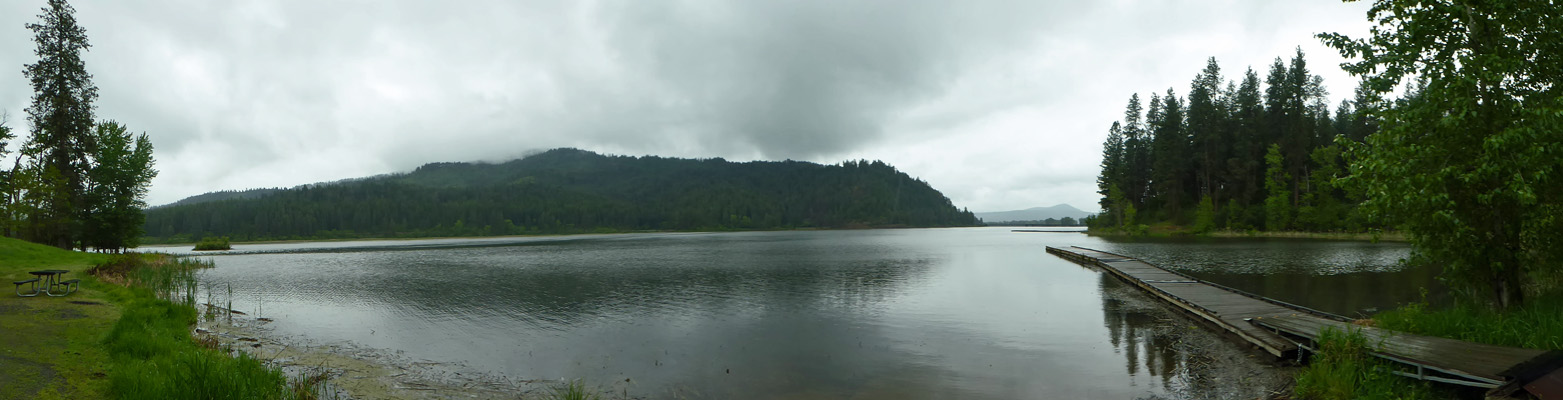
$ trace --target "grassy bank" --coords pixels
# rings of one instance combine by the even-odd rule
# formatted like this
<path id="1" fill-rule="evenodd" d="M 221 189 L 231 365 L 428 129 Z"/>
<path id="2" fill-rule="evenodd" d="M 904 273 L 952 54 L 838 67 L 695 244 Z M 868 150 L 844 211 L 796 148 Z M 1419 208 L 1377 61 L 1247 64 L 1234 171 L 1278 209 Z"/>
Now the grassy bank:
<path id="1" fill-rule="evenodd" d="M 1442 399 L 1454 398 L 1455 394 L 1447 392 L 1424 381 L 1418 381 L 1389 373 L 1391 365 L 1368 354 L 1373 345 L 1359 332 L 1342 332 L 1331 328 L 1320 333 L 1318 352 L 1312 356 L 1310 363 L 1297 375 L 1295 390 L 1296 398 L 1313 400 Z"/>
<path id="2" fill-rule="evenodd" d="M 1554 292 L 1549 294 L 1531 297 L 1521 308 L 1500 313 L 1484 305 L 1460 303 L 1450 307 L 1436 309 L 1420 302 L 1378 314 L 1374 319 L 1378 327 L 1423 335 L 1434 336 L 1505 346 L 1552 350 L 1563 350 L 1563 292 Z"/>
<path id="3" fill-rule="evenodd" d="M 101 280 L 119 284 L 109 294 L 123 305 L 123 313 L 102 341 L 112 361 L 113 370 L 109 375 L 111 393 L 122 399 L 308 399 L 316 397 L 318 387 L 306 385 L 292 386 L 282 373 L 241 352 L 235 356 L 211 343 L 193 340 L 190 329 L 197 322 L 197 312 L 194 307 L 196 288 L 195 270 L 212 266 L 208 262 L 153 254 L 132 254 L 114 257 L 90 271 Z"/>
<path id="4" fill-rule="evenodd" d="M 1128 238 L 1133 237 L 1152 237 L 1161 238 L 1184 237 L 1249 238 L 1291 238 L 1364 241 L 1385 241 L 1404 242 L 1409 240 L 1403 232 L 1316 232 L 1296 231 L 1220 230 L 1205 232 L 1197 232 L 1184 226 L 1165 224 L 1143 225 L 1129 229 L 1102 229 L 1092 228 L 1087 230 L 1088 235 L 1094 236 Z"/>
<path id="5" fill-rule="evenodd" d="M 1534 296 L 1521 308 L 1502 313 L 1481 304 L 1460 303 L 1446 308 L 1433 308 L 1424 303 L 1415 303 L 1381 313 L 1374 317 L 1374 324 L 1377 328 L 1505 346 L 1549 350 L 1563 350 L 1563 313 L 1563 292 L 1554 292 L 1544 295 Z M 1366 354 L 1372 343 L 1366 343 L 1360 334 L 1333 332 L 1322 336 L 1320 352 L 1297 378 L 1297 397 L 1309 399 L 1398 399 L 1457 398 L 1452 389 L 1389 374 L 1390 366 Z"/>
<path id="6" fill-rule="evenodd" d="M 0 237 L 0 276 L 15 281 L 32 277 L 26 272 L 44 269 L 67 269 L 67 278 L 82 279 L 81 290 L 64 297 L 29 297 L 3 296 L 0 305 L 0 342 L 6 350 L 0 356 L 0 398 L 77 399 L 193 399 L 246 398 L 269 399 L 312 398 L 314 387 L 290 387 L 281 373 L 245 356 L 231 357 L 225 351 L 204 346 L 190 337 L 190 327 L 195 321 L 194 296 L 194 270 L 207 265 L 190 259 L 176 259 L 160 255 L 111 256 L 68 251 Z"/>

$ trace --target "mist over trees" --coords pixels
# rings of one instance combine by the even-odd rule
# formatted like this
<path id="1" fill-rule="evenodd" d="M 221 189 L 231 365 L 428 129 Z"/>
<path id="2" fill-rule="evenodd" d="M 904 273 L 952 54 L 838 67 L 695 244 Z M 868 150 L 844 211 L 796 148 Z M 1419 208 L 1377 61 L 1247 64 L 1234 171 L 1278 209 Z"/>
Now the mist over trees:
<path id="1" fill-rule="evenodd" d="M 1333 230 L 1360 231 L 1374 227 L 1356 208 L 1361 200 L 1338 187 L 1335 181 L 1348 175 L 1336 138 L 1359 142 L 1378 128 L 1372 111 L 1382 106 L 1377 96 L 1363 89 L 1332 108 L 1326 103 L 1327 92 L 1321 77 L 1311 73 L 1300 48 L 1290 61 L 1277 57 L 1263 80 L 1251 67 L 1237 79 L 1227 78 L 1217 60 L 1211 57 L 1190 84 L 1185 98 L 1174 88 L 1151 94 L 1145 104 L 1137 93 L 1130 96 L 1121 121 L 1113 122 L 1103 145 L 1102 171 L 1097 180 L 1102 212 L 1089 222 L 1096 228 L 1142 230 L 1144 225 L 1165 222 L 1203 232 L 1218 229 L 1249 230 Z"/>
<path id="2" fill-rule="evenodd" d="M 143 198 L 155 173 L 151 142 L 145 134 L 132 135 L 124 125 L 111 121 L 95 121 L 95 101 L 98 95 L 80 54 L 90 48 L 85 30 L 75 23 L 74 9 L 63 0 L 51 0 L 39 16 L 40 23 L 26 25 L 34 34 L 38 61 L 25 66 L 24 75 L 34 89 L 31 104 L 26 110 L 30 136 L 22 143 L 11 168 L 1 170 L 0 229 L 5 235 L 59 247 L 116 251 L 135 246 L 141 234 Z M 0 117 L 0 156 L 6 155 L 15 136 Z"/>
<path id="3" fill-rule="evenodd" d="M 263 192 L 254 197 L 235 194 L 214 197 L 212 201 L 178 204 L 148 210 L 145 224 L 149 242 L 191 242 L 207 236 L 227 236 L 237 240 L 304 239 L 388 237 L 471 236 L 671 230 L 733 230 L 821 228 L 973 226 L 979 223 L 971 212 L 955 208 L 948 198 L 927 184 L 878 161 L 848 161 L 835 166 L 793 161 L 732 163 L 721 159 L 698 160 L 656 157 L 607 156 L 575 149 L 558 149 L 500 164 L 432 163 L 407 173 Z"/>

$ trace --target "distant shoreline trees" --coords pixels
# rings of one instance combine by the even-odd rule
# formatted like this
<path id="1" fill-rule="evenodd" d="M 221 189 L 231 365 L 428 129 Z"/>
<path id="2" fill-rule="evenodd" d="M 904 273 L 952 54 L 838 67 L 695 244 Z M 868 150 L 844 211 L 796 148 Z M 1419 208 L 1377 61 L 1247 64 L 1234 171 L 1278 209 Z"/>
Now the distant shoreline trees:
<path id="1" fill-rule="evenodd" d="M 1323 79 L 1310 73 L 1300 48 L 1289 63 L 1277 57 L 1262 85 L 1259 76 L 1250 68 L 1239 82 L 1223 81 L 1219 64 L 1213 56 L 1191 82 L 1188 98 L 1180 97 L 1174 88 L 1152 94 L 1144 107 L 1138 93 L 1130 96 L 1122 121 L 1113 122 L 1103 146 L 1102 171 L 1097 180 L 1102 213 L 1090 219 L 1093 228 L 1138 230 L 1141 225 L 1160 223 L 1188 226 L 1197 233 L 1218 229 L 1247 230 L 1332 230 L 1359 231 L 1373 227 L 1355 209 L 1360 200 L 1334 185 L 1346 172 L 1336 138 L 1359 141 L 1377 129 L 1371 111 L 1381 106 L 1376 96 L 1360 88 L 1355 98 L 1343 101 L 1333 110 L 1326 104 Z"/>
<path id="2" fill-rule="evenodd" d="M 34 91 L 27 115 L 31 135 L 21 146 L 12 168 L 0 171 L 3 199 L 0 225 L 5 235 L 64 248 L 94 249 L 116 252 L 136 245 L 141 235 L 145 191 L 155 175 L 152 146 L 146 134 L 132 135 L 124 125 L 111 121 L 94 121 L 97 92 L 80 54 L 90 48 L 84 28 L 76 24 L 73 8 L 64 0 L 50 0 L 39 16 L 40 23 L 26 25 L 34 34 L 39 60 L 23 70 Z M 0 119 L 0 156 L 14 136 Z"/>
<path id="3" fill-rule="evenodd" d="M 145 224 L 149 242 L 189 243 L 210 236 L 227 236 L 237 241 L 401 237 L 480 236 L 642 231 L 696 231 L 843 228 L 973 226 L 978 219 L 926 183 L 879 161 L 850 161 L 831 166 L 799 161 L 734 163 L 719 159 L 607 156 L 575 149 L 557 149 L 500 164 L 432 163 L 413 172 L 269 191 L 253 196 L 217 196 L 217 200 L 171 205 L 148 210 Z"/>

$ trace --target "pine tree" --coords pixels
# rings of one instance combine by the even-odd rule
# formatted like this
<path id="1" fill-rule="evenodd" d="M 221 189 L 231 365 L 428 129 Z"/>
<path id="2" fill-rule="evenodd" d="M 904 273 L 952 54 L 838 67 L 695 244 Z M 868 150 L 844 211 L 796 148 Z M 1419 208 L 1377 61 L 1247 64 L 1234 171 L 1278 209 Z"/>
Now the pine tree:
<path id="1" fill-rule="evenodd" d="M 1268 194 L 1264 202 L 1265 220 L 1265 229 L 1269 231 L 1280 231 L 1289 228 L 1292 218 L 1293 208 L 1291 198 L 1291 192 L 1288 187 L 1291 179 L 1286 172 L 1279 144 L 1272 144 L 1266 154 L 1265 159 L 1267 167 L 1266 178 L 1266 187 Z"/>
<path id="2" fill-rule="evenodd" d="M 86 203 L 87 171 L 89 167 L 89 157 L 96 147 L 92 130 L 94 122 L 94 102 L 97 97 L 97 89 L 92 83 L 81 56 L 90 46 L 84 29 L 77 25 L 73 8 L 63 0 L 51 0 L 39 16 L 41 23 L 26 25 L 33 32 L 38 61 L 25 67 L 24 76 L 29 79 L 34 92 L 31 105 L 27 109 L 28 119 L 31 124 L 31 139 L 23 148 L 23 155 L 33 159 L 38 184 L 27 195 L 40 204 L 40 209 L 30 217 L 32 240 L 64 248 L 72 248 L 81 234 L 81 221 Z"/>
<path id="3" fill-rule="evenodd" d="M 1155 125 L 1152 178 L 1155 183 L 1157 199 L 1164 217 L 1177 222 L 1183 222 L 1183 209 L 1186 205 L 1190 186 L 1192 182 L 1190 159 L 1188 155 L 1188 137 L 1185 131 L 1183 105 L 1173 89 L 1169 88 L 1162 102 Z"/>
<path id="4" fill-rule="evenodd" d="M 1101 171 L 1097 181 L 1099 194 L 1103 196 L 1099 204 L 1104 215 L 1116 215 L 1113 195 L 1122 184 L 1125 169 L 1124 164 L 1124 139 L 1120 123 L 1114 122 L 1110 128 L 1108 136 L 1103 145 L 1103 158 L 1101 164 Z M 1123 197 L 1120 193 L 1117 197 Z"/>
<path id="5" fill-rule="evenodd" d="M 1232 195 L 1245 206 L 1258 204 L 1262 201 L 1264 177 L 1263 160 L 1267 143 L 1264 131 L 1265 112 L 1259 78 L 1252 68 L 1249 68 L 1233 99 L 1232 151 L 1228 160 L 1229 174 L 1234 177 L 1230 183 L 1234 186 Z M 1262 225 L 1260 221 L 1251 220 L 1242 215 L 1236 219 L 1250 225 Z M 1233 220 L 1231 215 L 1229 210 L 1229 220 Z"/>
<path id="6" fill-rule="evenodd" d="M 1146 126 L 1142 121 L 1142 110 L 1141 101 L 1137 93 L 1132 95 L 1125 108 L 1122 129 L 1124 137 L 1124 158 L 1123 185 L 1119 188 L 1124 191 L 1124 196 L 1137 207 L 1142 207 L 1149 193 L 1150 167 L 1150 143 Z"/>
<path id="7" fill-rule="evenodd" d="M 1226 147 L 1230 141 L 1225 133 L 1226 113 L 1221 104 L 1220 68 L 1215 58 L 1208 58 L 1207 67 L 1193 80 L 1188 100 L 1187 121 L 1188 135 L 1193 145 L 1197 175 L 1197 192 L 1200 196 L 1213 197 L 1215 201 L 1221 201 L 1216 190 L 1223 184 L 1217 181 L 1226 169 Z"/>

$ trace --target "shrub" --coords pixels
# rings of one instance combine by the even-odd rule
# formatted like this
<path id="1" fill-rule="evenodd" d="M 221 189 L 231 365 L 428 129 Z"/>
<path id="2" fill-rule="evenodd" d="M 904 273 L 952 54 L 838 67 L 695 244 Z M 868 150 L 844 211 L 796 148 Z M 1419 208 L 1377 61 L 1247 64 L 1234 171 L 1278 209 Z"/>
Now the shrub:
<path id="1" fill-rule="evenodd" d="M 194 250 L 197 251 L 224 250 L 231 250 L 230 241 L 228 237 L 207 237 L 202 239 L 195 245 Z"/>

